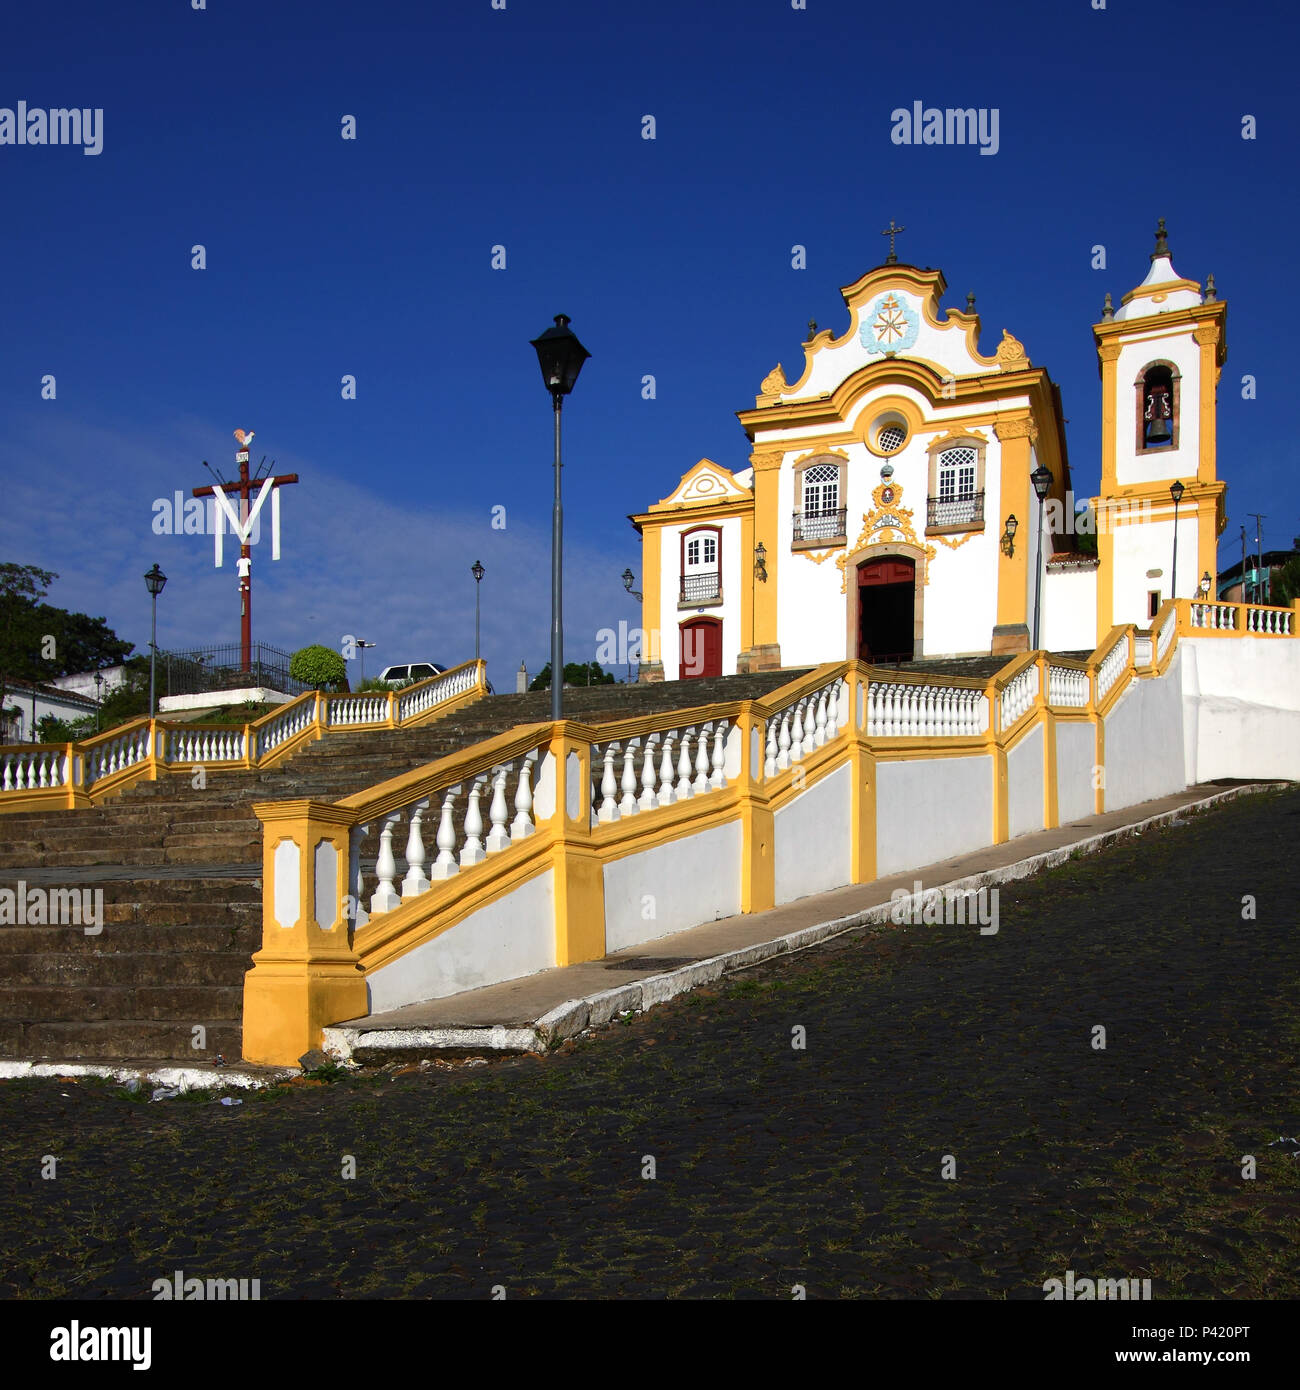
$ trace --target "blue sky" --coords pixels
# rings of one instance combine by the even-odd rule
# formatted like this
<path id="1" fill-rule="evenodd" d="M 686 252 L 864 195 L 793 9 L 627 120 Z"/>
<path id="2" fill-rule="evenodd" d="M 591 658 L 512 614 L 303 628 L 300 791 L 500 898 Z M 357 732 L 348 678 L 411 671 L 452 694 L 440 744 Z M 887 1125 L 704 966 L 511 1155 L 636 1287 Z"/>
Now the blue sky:
<path id="1" fill-rule="evenodd" d="M 0 146 L 4 325 L 0 348 L 0 557 L 59 571 L 51 601 L 99 614 L 142 650 L 148 642 L 148 598 L 140 576 L 156 559 L 171 578 L 159 606 L 160 646 L 238 641 L 234 567 L 214 569 L 211 539 L 154 535 L 152 501 L 208 481 L 201 459 L 231 472 L 236 426 L 257 430 L 253 451 L 303 479 L 285 493 L 283 559 L 254 554 L 254 637 L 287 648 L 357 633 L 379 643 L 367 665 L 473 654 L 473 561 L 483 561 L 484 650 L 499 688 L 523 658 L 534 672 L 547 657 L 551 414 L 529 341 L 563 311 L 593 356 L 566 410 L 566 655 L 592 656 L 599 629 L 639 617 L 618 576 L 640 568 L 639 540 L 625 517 L 664 495 L 700 456 L 744 468 L 749 448 L 735 417 L 777 360 L 797 375 L 808 319 L 840 332 L 848 321 L 838 290 L 883 258 L 890 218 L 906 226 L 899 258 L 944 269 L 952 308 L 976 291 L 985 353 L 1010 329 L 1062 387 L 1076 492 L 1097 486 L 1099 387 L 1090 324 L 1145 274 L 1156 217 L 1166 217 L 1177 270 L 1200 281 L 1212 270 L 1228 307 L 1228 359 L 1220 386 L 1220 474 L 1230 485 L 1221 565 L 1233 563 L 1246 512 L 1263 511 L 1266 549 L 1300 534 L 1296 439 L 1286 420 L 1297 356 L 1280 296 L 1297 224 L 1293 11 L 1123 0 L 867 6 L 856 0 L 655 3 L 371 3 L 154 0 L 120 6 L 68 0 L 10 10 L 0 60 L 0 107 L 103 107 L 103 150 Z M 914 102 L 999 109 L 999 152 L 891 144 L 890 111 Z M 1245 373 L 1257 376 L 1257 400 L 1240 399 Z M 357 399 L 340 398 L 343 374 L 357 377 Z M 340 138 L 342 116 L 356 116 L 357 140 Z M 1240 138 L 1244 114 L 1257 118 L 1258 139 Z M 1095 244 L 1107 247 L 1108 269 L 1090 268 Z M 807 269 L 791 269 L 793 245 L 807 247 Z M 206 247 L 207 269 L 191 269 L 192 245 Z M 55 375 L 57 399 L 40 399 L 44 375 Z M 506 507 L 506 530 L 491 529 L 492 507 Z"/>

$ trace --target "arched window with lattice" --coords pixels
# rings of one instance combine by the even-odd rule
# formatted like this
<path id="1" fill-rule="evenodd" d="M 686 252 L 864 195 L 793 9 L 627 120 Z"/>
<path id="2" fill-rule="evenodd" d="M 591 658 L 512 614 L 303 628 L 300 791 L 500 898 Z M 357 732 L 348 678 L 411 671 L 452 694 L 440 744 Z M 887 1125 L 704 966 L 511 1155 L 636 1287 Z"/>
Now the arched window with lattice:
<path id="1" fill-rule="evenodd" d="M 835 458 L 811 458 L 801 463 L 796 472 L 796 507 L 793 523 L 793 541 L 796 546 L 834 545 L 845 540 L 845 519 L 843 462 Z"/>
<path id="2" fill-rule="evenodd" d="M 927 531 L 980 529 L 983 525 L 984 442 L 980 440 L 949 439 L 931 447 L 930 486 L 927 515 Z"/>

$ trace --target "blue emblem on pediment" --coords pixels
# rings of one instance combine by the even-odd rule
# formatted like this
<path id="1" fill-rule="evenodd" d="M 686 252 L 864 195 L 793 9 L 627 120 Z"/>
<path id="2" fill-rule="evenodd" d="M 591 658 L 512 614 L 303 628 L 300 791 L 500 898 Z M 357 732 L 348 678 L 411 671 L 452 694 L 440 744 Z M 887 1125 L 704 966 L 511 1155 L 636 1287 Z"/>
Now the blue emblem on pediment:
<path id="1" fill-rule="evenodd" d="M 894 292 L 886 292 L 879 297 L 862 317 L 859 333 L 862 344 L 869 353 L 896 353 L 906 351 L 915 345 L 919 332 L 919 311 L 910 307 L 905 298 Z"/>

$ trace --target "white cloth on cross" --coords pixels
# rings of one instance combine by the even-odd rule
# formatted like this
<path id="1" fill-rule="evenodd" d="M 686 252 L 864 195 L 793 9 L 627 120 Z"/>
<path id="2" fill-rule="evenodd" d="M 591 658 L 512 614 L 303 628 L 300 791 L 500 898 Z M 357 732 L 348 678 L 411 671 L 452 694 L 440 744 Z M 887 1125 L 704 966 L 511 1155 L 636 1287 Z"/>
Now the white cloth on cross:
<path id="1" fill-rule="evenodd" d="M 280 495 L 274 479 L 267 478 L 254 499 L 246 520 L 242 523 L 220 485 L 216 485 L 213 490 L 218 506 L 215 516 L 214 536 L 215 558 L 215 567 L 223 567 L 223 538 L 227 519 L 233 534 L 239 538 L 241 545 L 248 544 L 254 525 L 269 492 L 271 499 L 272 561 L 280 559 Z"/>

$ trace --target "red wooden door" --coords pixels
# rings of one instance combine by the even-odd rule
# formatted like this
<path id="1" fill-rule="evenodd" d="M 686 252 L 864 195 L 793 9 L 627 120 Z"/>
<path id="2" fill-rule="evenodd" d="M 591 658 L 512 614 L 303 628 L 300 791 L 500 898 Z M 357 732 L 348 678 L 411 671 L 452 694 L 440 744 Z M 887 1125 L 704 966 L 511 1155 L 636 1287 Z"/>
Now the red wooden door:
<path id="1" fill-rule="evenodd" d="M 914 578 L 914 563 L 909 559 L 887 558 L 861 565 L 858 569 L 858 587 L 868 587 L 899 583 L 911 583 Z"/>
<path id="2" fill-rule="evenodd" d="M 681 625 L 680 678 L 703 678 L 720 676 L 722 672 L 721 620 L 711 618 L 696 618 Z"/>

